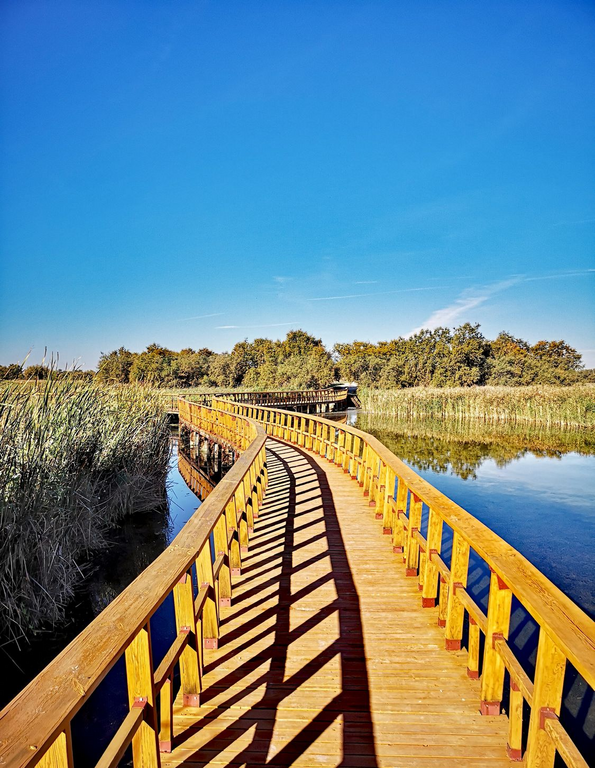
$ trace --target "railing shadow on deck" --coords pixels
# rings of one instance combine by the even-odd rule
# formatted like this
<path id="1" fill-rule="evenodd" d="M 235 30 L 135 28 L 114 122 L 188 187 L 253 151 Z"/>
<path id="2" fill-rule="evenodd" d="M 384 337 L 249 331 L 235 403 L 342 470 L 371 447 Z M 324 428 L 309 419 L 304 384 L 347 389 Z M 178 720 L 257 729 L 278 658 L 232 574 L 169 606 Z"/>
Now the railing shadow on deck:
<path id="1" fill-rule="evenodd" d="M 188 758 L 188 762 L 213 760 L 234 741 L 253 728 L 252 742 L 234 757 L 232 764 L 257 761 L 259 765 L 282 766 L 293 764 L 336 720 L 343 719 L 342 744 L 343 763 L 345 757 L 362 761 L 366 768 L 377 766 L 362 626 L 358 594 L 349 566 L 335 508 L 326 475 L 306 452 L 294 447 L 290 458 L 280 444 L 269 445 L 269 490 L 261 518 L 255 531 L 254 544 L 246 561 L 245 574 L 258 569 L 258 575 L 280 569 L 280 573 L 234 599 L 234 605 L 245 602 L 243 610 L 249 610 L 264 602 L 259 596 L 266 587 L 278 584 L 278 605 L 270 608 L 230 632 L 222 632 L 220 649 L 251 632 L 274 617 L 274 624 L 248 640 L 240 649 L 242 653 L 249 653 L 254 644 L 271 634 L 271 643 L 264 651 L 258 650 L 239 667 L 205 690 L 203 700 L 205 705 L 228 687 L 247 677 L 254 668 L 270 660 L 270 670 L 218 705 L 227 708 L 239 704 L 249 691 L 265 685 L 263 697 Z M 335 657 L 340 661 L 340 689 L 301 730 L 273 755 L 268 757 L 275 728 L 277 708 Z M 336 612 L 340 635 L 286 680 L 287 664 L 290 646 Z M 295 628 L 290 630 L 290 608 L 328 582 L 334 582 L 337 597 Z M 295 565 L 286 555 L 320 540 L 320 535 L 296 543 L 296 533 L 320 522 L 324 523 L 327 546 L 323 551 Z M 318 561 L 330 557 L 331 571 L 292 594 L 292 576 Z M 304 476 L 309 477 L 321 505 L 302 512 L 297 512 L 298 489 Z M 175 740 L 175 748 L 181 746 L 213 717 L 213 710 Z M 231 652 L 205 665 L 207 674 L 239 652 L 237 647 Z M 315 521 L 300 524 L 298 517 L 318 513 Z M 277 553 L 253 563 L 263 553 L 269 546 Z M 263 709 L 274 712 L 268 719 L 258 717 L 258 711 Z M 281 531 L 272 539 L 262 539 L 277 526 Z M 297 458 L 299 472 L 293 473 Z M 272 598 L 268 591 L 265 600 Z"/>

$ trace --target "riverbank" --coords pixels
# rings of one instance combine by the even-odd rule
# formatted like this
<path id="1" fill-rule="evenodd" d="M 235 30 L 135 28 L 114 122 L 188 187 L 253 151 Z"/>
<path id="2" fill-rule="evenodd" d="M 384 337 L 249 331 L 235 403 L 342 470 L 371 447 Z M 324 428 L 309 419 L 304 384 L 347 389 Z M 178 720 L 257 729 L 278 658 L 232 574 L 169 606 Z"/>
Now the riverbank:
<path id="1" fill-rule="evenodd" d="M 148 511 L 163 505 L 169 452 L 169 428 L 159 400 L 150 391 L 136 387 L 111 388 L 51 378 L 33 387 L 4 384 L 0 399 L 0 522 L 0 621 L 2 639 L 16 641 L 63 620 L 65 607 L 82 579 L 91 553 L 106 548 L 109 530 L 127 515 L 140 511 Z"/>
<path id="2" fill-rule="evenodd" d="M 364 411 L 407 419 L 423 417 L 457 419 L 472 419 L 490 421 L 530 422 L 572 428 L 595 428 L 595 383 L 567 386 L 498 387 L 490 386 L 459 388 L 428 388 L 420 387 L 388 390 L 384 389 L 358 388 L 358 395 Z"/>

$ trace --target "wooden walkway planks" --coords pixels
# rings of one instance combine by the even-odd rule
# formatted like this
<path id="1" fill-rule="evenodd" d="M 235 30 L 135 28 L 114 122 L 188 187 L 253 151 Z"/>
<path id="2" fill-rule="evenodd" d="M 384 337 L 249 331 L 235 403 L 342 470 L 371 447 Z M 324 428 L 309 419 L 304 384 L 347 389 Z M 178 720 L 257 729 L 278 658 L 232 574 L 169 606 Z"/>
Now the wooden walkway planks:
<path id="1" fill-rule="evenodd" d="M 268 439 L 269 490 L 229 609 L 223 609 L 219 650 L 205 652 L 206 666 L 201 710 L 183 710 L 176 705 L 174 753 L 162 755 L 162 766 L 296 766 L 397 767 L 511 766 L 506 756 L 507 719 L 479 716 L 477 682 L 466 677 L 466 653 L 446 652 L 434 609 L 422 610 L 416 580 L 408 579 L 355 482 L 324 459 L 276 440 Z"/>

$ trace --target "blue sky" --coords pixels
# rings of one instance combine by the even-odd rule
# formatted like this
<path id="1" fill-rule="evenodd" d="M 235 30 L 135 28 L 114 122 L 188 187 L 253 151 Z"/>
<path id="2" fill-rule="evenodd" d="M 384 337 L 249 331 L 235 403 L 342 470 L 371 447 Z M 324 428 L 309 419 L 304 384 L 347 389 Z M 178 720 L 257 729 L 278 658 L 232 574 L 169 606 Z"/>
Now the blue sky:
<path id="1" fill-rule="evenodd" d="M 0 362 L 42 357 L 44 347 L 87 368 L 95 365 L 100 352 L 123 346 L 139 351 L 153 341 L 175 348 L 208 346 L 220 352 L 243 338 L 280 337 L 296 326 L 322 337 L 327 345 L 356 338 L 374 341 L 402 336 L 420 327 L 478 322 L 490 338 L 505 329 L 530 341 L 563 338 L 583 352 L 586 364 L 595 365 L 595 258 L 595 7 L 589 2 L 419 2 L 307 2 L 58 1 L 3 0 L 0 63 L 0 251 Z"/>

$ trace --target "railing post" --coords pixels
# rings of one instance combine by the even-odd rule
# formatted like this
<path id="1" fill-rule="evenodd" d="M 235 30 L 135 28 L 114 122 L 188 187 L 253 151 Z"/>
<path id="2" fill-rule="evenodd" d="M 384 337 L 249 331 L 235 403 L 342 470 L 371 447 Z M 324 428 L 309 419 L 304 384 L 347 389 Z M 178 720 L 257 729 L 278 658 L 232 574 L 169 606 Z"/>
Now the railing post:
<path id="1" fill-rule="evenodd" d="M 227 522 L 227 507 L 216 523 L 213 533 L 215 546 L 215 553 L 216 557 L 223 556 L 223 563 L 219 572 L 218 581 L 218 591 L 219 605 L 222 607 L 231 607 L 232 590 L 229 554 L 227 533 L 228 529 Z"/>
<path id="2" fill-rule="evenodd" d="M 457 588 L 466 587 L 468 575 L 469 549 L 469 544 L 455 531 L 453 535 L 452 549 L 446 618 L 445 641 L 446 650 L 460 650 L 462 637 L 464 614 L 464 607 L 456 593 Z"/>
<path id="3" fill-rule="evenodd" d="M 173 591 L 175 611 L 176 629 L 178 633 L 185 631 L 190 632 L 191 636 L 189 642 L 184 649 L 180 658 L 180 672 L 181 686 L 184 706 L 200 707 L 201 677 L 201 660 L 199 656 L 200 639 L 197 635 L 191 574 L 186 573 L 175 586 Z"/>
<path id="4" fill-rule="evenodd" d="M 534 682 L 534 688 L 525 758 L 525 768 L 553 768 L 556 750 L 554 744 L 545 730 L 545 720 L 550 717 L 559 715 L 561 705 L 566 662 L 566 658 L 547 633 L 541 626 L 539 637 Z"/>
<path id="5" fill-rule="evenodd" d="M 406 514 L 408 497 L 408 489 L 403 479 L 399 477 L 398 482 L 396 504 L 397 509 L 393 516 L 393 536 L 392 541 L 394 553 L 402 553 L 404 546 L 404 529 L 403 522 L 401 518 L 401 513 Z"/>
<path id="6" fill-rule="evenodd" d="M 423 582 L 422 599 L 422 607 L 426 608 L 431 607 L 435 607 L 438 584 L 438 570 L 436 564 L 432 562 L 432 554 L 439 555 L 441 551 L 443 524 L 442 519 L 431 507 L 429 511 L 427 538 L 427 556 L 425 562 L 425 570 Z"/>
<path id="7" fill-rule="evenodd" d="M 218 623 L 218 608 L 215 597 L 215 590 L 213 570 L 213 562 L 210 537 L 199 553 L 196 563 L 199 589 L 207 588 L 208 594 L 203 608 L 202 623 L 203 644 L 205 649 L 218 649 L 219 628 Z"/>
<path id="8" fill-rule="evenodd" d="M 156 719 L 152 657 L 149 624 L 141 628 L 125 651 L 127 681 L 129 704 L 130 708 L 141 706 L 144 710 L 144 719 L 139 729 L 134 736 L 132 742 L 133 764 L 135 768 L 160 768 L 160 757 Z"/>
<path id="9" fill-rule="evenodd" d="M 395 472 L 387 465 L 385 465 L 384 487 L 384 491 L 382 495 L 383 511 L 383 535 L 391 535 L 393 530 L 392 519 L 393 521 L 393 514 L 391 501 L 394 499 L 395 479 Z"/>
<path id="10" fill-rule="evenodd" d="M 419 544 L 414 534 L 421 529 L 422 512 L 423 502 L 413 493 L 410 506 L 407 535 L 406 538 L 407 545 L 406 554 L 406 576 L 410 577 L 417 576 L 418 572 Z"/>
<path id="11" fill-rule="evenodd" d="M 487 630 L 485 644 L 481 683 L 481 701 L 480 710 L 482 715 L 499 715 L 503 691 L 504 673 L 505 669 L 503 661 L 495 646 L 496 640 L 508 638 L 511 607 L 512 593 L 510 589 L 495 572 L 491 570 L 487 620 Z"/>
<path id="12" fill-rule="evenodd" d="M 512 760 L 517 761 L 522 761 L 522 735 L 523 713 L 523 695 L 519 688 L 511 676 L 510 683 L 509 714 L 509 732 L 507 748 L 508 757 Z"/>
<path id="13" fill-rule="evenodd" d="M 42 768 L 72 768 L 73 764 L 72 748 L 70 726 L 69 724 L 66 729 L 60 733 L 58 735 L 39 761 L 38 765 Z"/>

